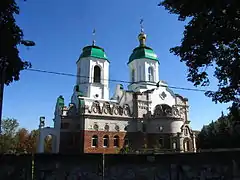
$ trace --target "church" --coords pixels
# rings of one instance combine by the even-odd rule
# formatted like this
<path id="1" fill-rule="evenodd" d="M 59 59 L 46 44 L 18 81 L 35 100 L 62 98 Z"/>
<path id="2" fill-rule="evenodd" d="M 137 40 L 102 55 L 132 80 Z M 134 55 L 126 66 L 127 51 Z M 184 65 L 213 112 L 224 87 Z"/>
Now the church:
<path id="1" fill-rule="evenodd" d="M 95 41 L 89 46 L 84 47 L 80 56 L 76 63 L 77 69 L 76 83 L 74 86 L 71 101 L 68 106 L 61 95 L 57 99 L 54 115 L 54 127 L 44 127 L 45 117 L 40 118 L 39 130 L 38 153 L 44 153 L 44 140 L 50 134 L 52 138 L 52 153 L 68 153 L 112 153 L 130 152 L 134 153 L 149 152 L 196 152 L 196 146 L 195 133 L 190 127 L 188 99 L 178 94 L 176 94 L 169 88 L 167 83 L 159 79 L 159 60 L 153 49 L 146 45 L 146 40 L 147 36 L 142 28 L 140 34 L 138 35 L 139 45 L 135 48 L 130 56 L 127 64 L 129 73 L 129 84 L 126 90 L 122 84 L 117 85 L 112 97 L 109 97 L 109 60 L 103 48 L 95 45 Z"/>

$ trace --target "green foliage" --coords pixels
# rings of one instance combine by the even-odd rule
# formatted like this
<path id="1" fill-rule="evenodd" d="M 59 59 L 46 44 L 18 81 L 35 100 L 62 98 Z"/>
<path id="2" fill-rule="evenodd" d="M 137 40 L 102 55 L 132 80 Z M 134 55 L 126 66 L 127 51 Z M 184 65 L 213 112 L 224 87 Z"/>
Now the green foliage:
<path id="1" fill-rule="evenodd" d="M 30 133 L 27 129 L 23 128 L 19 128 L 19 124 L 17 120 L 16 119 L 12 119 L 6 118 L 8 119 L 3 119 L 2 124 L 2 133 L 0 137 L 0 154 L 5 153 L 32 153 L 30 154 L 36 153 L 38 140 L 39 130 L 32 130 Z M 52 139 L 50 136 L 45 139 L 45 152 L 46 152 L 50 153 L 52 149 L 51 147 L 52 143 Z"/>
<path id="2" fill-rule="evenodd" d="M 19 126 L 19 124 L 16 119 L 12 119 L 9 118 L 5 119 L 2 121 L 2 134 L 5 135 L 12 137 L 15 135 L 16 131 Z"/>
<path id="3" fill-rule="evenodd" d="M 218 1 L 208 0 L 195 1 L 191 0 L 164 0 L 158 5 L 163 6 L 171 13 L 178 15 L 178 19 L 182 21 L 189 20 L 187 25 L 185 27 L 182 40 L 180 45 L 170 49 L 171 52 L 180 57 L 181 61 L 185 63 L 188 68 L 188 80 L 192 82 L 196 86 L 206 86 L 210 83 L 207 70 L 211 66 L 215 67 L 214 75 L 218 80 L 218 89 L 215 93 L 210 91 L 205 94 L 216 102 L 235 102 L 239 109 L 240 87 L 240 41 L 240 0 L 234 0 L 229 1 L 223 0 L 216 0 Z"/>
<path id="4" fill-rule="evenodd" d="M 212 122 L 208 125 L 203 127 L 200 133 L 198 134 L 197 139 L 197 145 L 198 149 L 206 149 L 227 148 L 240 148 L 240 144 L 239 140 L 240 136 L 240 130 L 236 125 L 234 117 L 231 113 L 231 112 L 227 115 L 222 115 L 217 121 L 213 122 Z"/>
<path id="5" fill-rule="evenodd" d="M 15 144 L 16 142 L 14 137 L 15 137 L 17 129 L 19 125 L 16 119 L 12 119 L 8 118 L 2 121 L 2 133 L 0 137 L 0 153 L 7 152 L 13 152 L 15 148 Z"/>
<path id="6" fill-rule="evenodd" d="M 11 83 L 14 80 L 19 80 L 20 71 L 31 66 L 31 64 L 30 63 L 26 61 L 22 61 L 22 60 L 19 55 L 18 46 L 21 44 L 25 46 L 33 46 L 36 44 L 33 42 L 28 40 L 24 40 L 23 37 L 23 33 L 19 26 L 16 23 L 15 19 L 15 15 L 19 15 L 19 8 L 16 3 L 15 0 L 1 0 L 0 3 L 0 57 L 0 63 L 4 63 L 6 67 L 5 82 L 7 84 Z"/>
<path id="7" fill-rule="evenodd" d="M 124 146 L 126 147 L 121 148 L 119 152 L 121 154 L 128 154 L 135 153 L 135 150 L 133 149 L 129 146 Z"/>

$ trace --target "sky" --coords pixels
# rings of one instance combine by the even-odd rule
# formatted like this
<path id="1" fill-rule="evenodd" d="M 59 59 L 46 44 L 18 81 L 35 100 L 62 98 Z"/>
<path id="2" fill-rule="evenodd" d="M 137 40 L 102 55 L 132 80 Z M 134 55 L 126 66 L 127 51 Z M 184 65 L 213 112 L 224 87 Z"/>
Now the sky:
<path id="1" fill-rule="evenodd" d="M 32 40 L 36 43 L 35 47 L 28 48 L 20 46 L 19 49 L 21 58 L 32 63 L 33 68 L 43 70 L 76 74 L 76 62 L 80 55 L 83 47 L 91 44 L 93 38 L 92 33 L 93 29 L 96 28 L 96 45 L 104 48 L 110 61 L 110 78 L 112 79 L 129 81 L 129 75 L 127 63 L 130 55 L 133 49 L 138 46 L 138 42 L 137 37 L 140 31 L 140 19 L 144 18 L 144 29 L 147 36 L 147 45 L 151 47 L 159 57 L 160 65 L 159 75 L 160 79 L 165 81 L 171 86 L 190 88 L 195 88 L 192 83 L 187 81 L 187 70 L 185 64 L 179 61 L 179 57 L 175 56 L 169 52 L 170 48 L 180 44 L 184 28 L 185 22 L 178 22 L 177 16 L 170 14 L 162 7 L 156 5 L 160 2 L 156 0 L 123 0 L 119 1 L 113 0 L 46 0 L 16 0 L 20 8 L 20 15 L 16 16 L 17 23 L 23 30 L 25 39 Z M 46 125 L 51 126 L 53 125 L 54 110 L 57 97 L 62 94 L 65 99 L 65 104 L 68 105 L 76 82 L 76 77 L 63 76 L 29 71 L 26 70 L 21 72 L 20 81 L 15 82 L 5 88 L 4 94 L 3 115 L 4 118 L 14 118 L 18 120 L 21 126 L 30 130 L 38 128 L 40 116 L 46 116 Z M 190 119 L 192 128 L 200 130 L 203 125 L 215 120 L 221 115 L 221 111 L 228 113 L 227 108 L 230 104 L 216 104 L 209 98 L 205 96 L 203 92 L 199 92 L 173 89 L 175 93 L 177 93 L 189 99 L 190 111 Z M 207 89 L 215 90 L 217 81 L 216 79 L 210 77 L 211 85 Z M 112 93 L 117 83 L 110 82 L 110 93 Z M 127 83 L 123 85 L 127 88 Z"/>

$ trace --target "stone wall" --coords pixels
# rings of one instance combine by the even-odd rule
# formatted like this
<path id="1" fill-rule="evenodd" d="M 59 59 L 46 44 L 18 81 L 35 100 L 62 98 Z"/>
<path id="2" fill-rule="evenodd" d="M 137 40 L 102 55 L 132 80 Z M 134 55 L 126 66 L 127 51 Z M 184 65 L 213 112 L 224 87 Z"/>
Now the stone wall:
<path id="1" fill-rule="evenodd" d="M 105 155 L 105 175 L 104 179 L 110 180 L 111 179 L 117 179 L 122 180 L 126 179 L 149 180 L 211 180 L 222 180 L 220 179 L 229 180 L 240 180 L 240 152 L 212 152 L 210 153 L 202 153 L 180 154 L 150 155 Z"/>
<path id="2" fill-rule="evenodd" d="M 108 154 L 104 155 L 100 154 L 82 154 L 74 155 L 52 154 L 37 154 L 33 156 L 29 155 L 23 155 L 19 156 L 11 155 L 1 155 L 0 168 L 1 166 L 0 179 L 20 179 L 29 180 L 34 179 L 38 180 L 65 179 L 85 179 L 98 180 L 103 179 L 108 180 L 112 179 L 119 180 L 183 180 L 240 180 L 240 151 L 227 151 L 225 152 L 183 153 L 173 154 L 147 155 L 119 155 Z M 34 162 L 34 169 L 32 169 L 32 162 Z"/>
<path id="3" fill-rule="evenodd" d="M 30 155 L 23 155 L 19 156 L 11 155 L 0 155 L 0 179 L 3 180 L 16 180 L 14 179 L 23 180 L 28 180 L 32 179 L 32 156 Z"/>
<path id="4" fill-rule="evenodd" d="M 100 155 L 85 154 L 83 155 L 62 155 L 58 154 L 58 155 L 54 154 L 50 155 L 39 154 L 34 157 L 35 164 L 34 162 L 34 179 L 37 180 L 49 180 L 80 179 L 84 179 L 101 180 L 102 178 L 102 156 Z"/>

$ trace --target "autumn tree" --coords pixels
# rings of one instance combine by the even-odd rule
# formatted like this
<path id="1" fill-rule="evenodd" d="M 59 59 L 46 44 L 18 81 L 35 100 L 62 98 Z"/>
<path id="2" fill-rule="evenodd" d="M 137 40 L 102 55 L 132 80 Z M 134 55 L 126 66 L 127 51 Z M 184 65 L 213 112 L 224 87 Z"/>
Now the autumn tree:
<path id="1" fill-rule="evenodd" d="M 33 154 L 37 152 L 37 146 L 38 140 L 39 130 L 32 130 L 28 136 L 27 152 Z"/>
<path id="2" fill-rule="evenodd" d="M 166 8 L 170 13 L 178 15 L 178 20 L 183 21 L 187 20 L 187 24 L 183 33 L 183 37 L 180 45 L 177 46 L 170 49 L 171 52 L 180 57 L 180 61 L 185 63 L 188 68 L 188 73 L 187 78 L 196 86 L 206 86 L 210 84 L 209 75 L 209 70 L 211 66 L 214 68 L 214 75 L 218 80 L 218 88 L 215 92 L 210 91 L 206 92 L 207 96 L 212 98 L 213 101 L 222 103 L 234 102 L 233 106 L 239 110 L 240 104 L 240 45 L 240 0 L 203 0 L 199 1 L 187 0 L 164 0 L 158 5 Z M 240 120 L 239 117 L 234 116 L 236 120 Z"/>
<path id="3" fill-rule="evenodd" d="M 24 128 L 20 128 L 17 132 L 14 138 L 15 138 L 16 143 L 15 148 L 16 152 L 21 153 L 27 153 L 29 141 L 28 140 L 29 134 L 28 130 Z"/>

